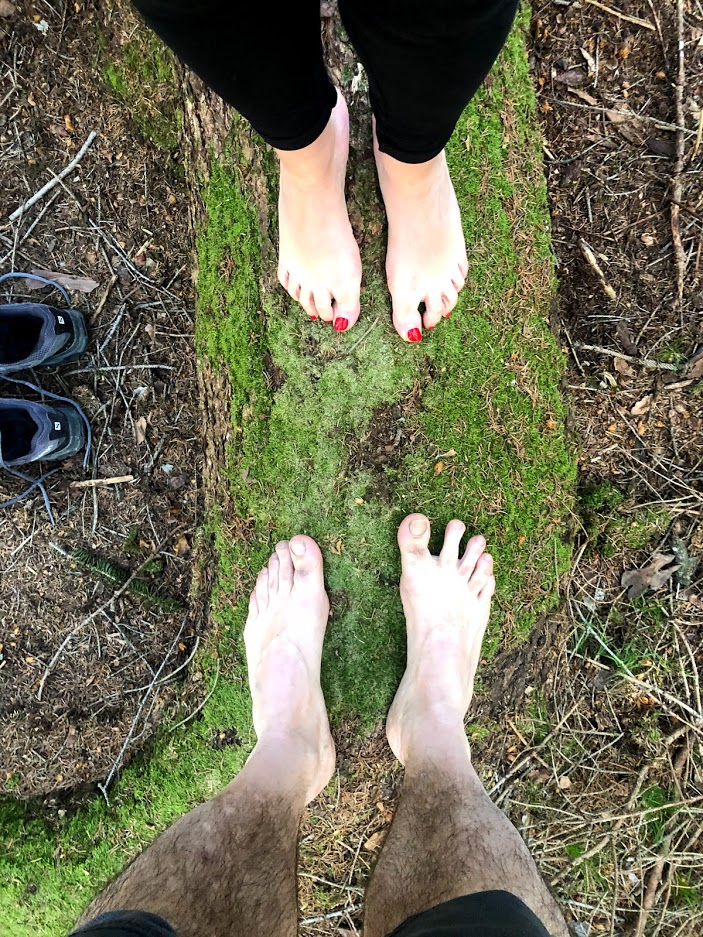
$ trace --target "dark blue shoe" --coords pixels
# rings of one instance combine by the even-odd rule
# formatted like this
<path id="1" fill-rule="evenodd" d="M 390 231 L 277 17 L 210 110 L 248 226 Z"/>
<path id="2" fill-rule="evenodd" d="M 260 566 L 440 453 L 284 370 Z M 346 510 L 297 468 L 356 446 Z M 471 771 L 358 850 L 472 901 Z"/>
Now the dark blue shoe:
<path id="1" fill-rule="evenodd" d="M 34 303 L 0 305 L 0 376 L 43 365 L 55 365 L 75 360 L 85 351 L 88 341 L 88 336 L 85 321 L 81 313 L 72 309 L 60 309 L 49 305 Z"/>
<path id="2" fill-rule="evenodd" d="M 77 408 L 59 402 L 49 405 L 11 398 L 0 398 L 0 465 L 13 466 L 44 460 L 58 461 L 71 457 L 86 447 L 87 437 L 86 426 Z"/>

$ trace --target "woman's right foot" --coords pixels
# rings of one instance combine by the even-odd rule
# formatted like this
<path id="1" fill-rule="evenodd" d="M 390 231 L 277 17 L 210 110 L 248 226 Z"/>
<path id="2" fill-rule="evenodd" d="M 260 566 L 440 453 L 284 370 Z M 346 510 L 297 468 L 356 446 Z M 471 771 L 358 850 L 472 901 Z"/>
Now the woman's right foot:
<path id="1" fill-rule="evenodd" d="M 430 741 L 440 748 L 444 739 L 465 739 L 463 721 L 471 701 L 475 676 L 495 585 L 492 557 L 485 552 L 485 540 L 477 535 L 469 541 L 463 556 L 459 557 L 459 547 L 466 525 L 455 519 L 447 525 L 441 555 L 437 558 L 429 553 L 430 522 L 424 515 L 414 514 L 405 518 L 397 532 L 402 562 L 400 589 L 407 625 L 407 667 L 387 718 L 387 736 L 392 750 L 401 763 L 427 749 Z"/>
<path id="2" fill-rule="evenodd" d="M 345 179 L 349 140 L 349 123 L 346 102 L 338 91 L 338 100 L 324 131 L 312 144 L 298 151 L 277 151 L 280 161 L 279 226 L 279 280 L 290 296 L 301 304 L 312 320 L 319 317 L 326 322 L 333 322 L 336 331 L 347 331 L 358 320 L 360 308 L 361 258 L 348 216 L 345 195 Z"/>

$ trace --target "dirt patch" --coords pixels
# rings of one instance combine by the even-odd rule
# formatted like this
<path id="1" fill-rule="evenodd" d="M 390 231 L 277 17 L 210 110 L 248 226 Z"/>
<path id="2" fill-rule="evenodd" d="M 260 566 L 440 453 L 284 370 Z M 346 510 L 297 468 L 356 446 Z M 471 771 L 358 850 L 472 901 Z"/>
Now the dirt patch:
<path id="1" fill-rule="evenodd" d="M 134 19 L 112 3 L 34 5 L 18 1 L 14 13 L 0 20 L 0 44 L 6 65 L 3 114 L 0 120 L 0 181 L 4 193 L 0 225 L 1 272 L 42 268 L 91 277 L 99 283 L 92 294 L 72 293 L 72 303 L 86 315 L 91 341 L 85 356 L 75 364 L 22 376 L 80 403 L 91 421 L 94 441 L 88 470 L 73 458 L 46 485 L 56 524 L 52 527 L 38 493 L 0 514 L 2 587 L 0 720 L 4 742 L 0 765 L 0 789 L 23 797 L 108 777 L 152 736 L 195 647 L 194 620 L 187 612 L 198 498 L 198 478 L 201 450 L 193 340 L 190 239 L 176 123 L 154 122 L 169 111 L 163 88 L 148 105 L 140 100 L 129 108 L 119 72 L 110 65 L 130 43 Z M 8 215 L 72 160 L 92 130 L 98 135 L 74 172 L 13 223 Z M 12 298 L 63 303 L 57 293 L 26 293 L 18 280 Z M 5 474 L 0 480 L 0 500 L 15 496 L 22 487 Z M 132 476 L 130 483 L 75 487 L 72 482 Z M 25 389 L 6 383 L 3 392 L 25 394 Z M 119 588 L 134 573 L 137 587 Z M 146 60 L 146 71 L 163 63 Z M 157 591 L 169 599 L 151 601 Z"/>

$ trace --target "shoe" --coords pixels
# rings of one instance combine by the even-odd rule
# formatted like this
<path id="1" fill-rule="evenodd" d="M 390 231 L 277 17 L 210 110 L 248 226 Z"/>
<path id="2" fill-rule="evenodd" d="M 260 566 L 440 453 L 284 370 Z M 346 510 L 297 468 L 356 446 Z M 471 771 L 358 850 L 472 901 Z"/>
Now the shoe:
<path id="1" fill-rule="evenodd" d="M 86 447 L 87 438 L 86 427 L 77 409 L 65 404 L 57 403 L 50 405 L 18 399 L 0 398 L 0 464 L 10 466 L 45 460 L 59 461 L 70 457 Z"/>
<path id="2" fill-rule="evenodd" d="M 88 341 L 87 328 L 82 314 L 76 310 L 56 308 L 48 305 L 35 303 L 0 304 L 0 376 L 41 365 L 53 365 L 73 361 L 85 351 Z"/>

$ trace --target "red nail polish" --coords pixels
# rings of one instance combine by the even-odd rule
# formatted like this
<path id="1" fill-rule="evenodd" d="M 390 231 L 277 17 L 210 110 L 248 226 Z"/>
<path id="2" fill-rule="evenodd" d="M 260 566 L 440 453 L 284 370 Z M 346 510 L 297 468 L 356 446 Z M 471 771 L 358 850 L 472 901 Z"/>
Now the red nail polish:
<path id="1" fill-rule="evenodd" d="M 318 317 L 317 315 L 309 315 L 309 319 L 312 321 L 316 321 Z"/>
<path id="2" fill-rule="evenodd" d="M 344 332 L 348 327 L 348 318 L 340 317 L 334 320 L 334 330 L 340 332 Z"/>
<path id="3" fill-rule="evenodd" d="M 422 334 L 419 328 L 412 328 L 407 332 L 407 337 L 410 342 L 416 343 L 422 341 Z"/>
<path id="4" fill-rule="evenodd" d="M 451 317 L 451 312 L 449 312 L 444 315 L 444 318 L 448 318 L 447 319 Z"/>
<path id="5" fill-rule="evenodd" d="M 426 326 L 426 329 L 432 331 L 430 330 L 434 330 L 435 326 Z"/>

